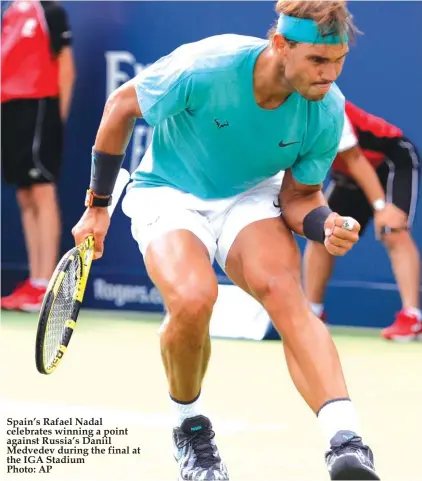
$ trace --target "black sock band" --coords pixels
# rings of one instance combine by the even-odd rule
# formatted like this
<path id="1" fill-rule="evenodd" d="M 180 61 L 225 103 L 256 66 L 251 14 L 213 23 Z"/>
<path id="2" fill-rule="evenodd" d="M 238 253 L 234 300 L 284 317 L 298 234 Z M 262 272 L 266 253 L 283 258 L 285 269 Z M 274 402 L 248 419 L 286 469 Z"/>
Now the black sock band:
<path id="1" fill-rule="evenodd" d="M 193 403 L 199 399 L 201 392 L 200 390 L 198 394 L 193 400 L 189 401 L 181 401 L 176 399 L 169 393 L 171 400 L 179 404 L 184 405 L 188 405 Z"/>
<path id="2" fill-rule="evenodd" d="M 351 403 L 351 399 L 349 398 L 335 398 L 330 400 L 329 400 L 322 405 L 318 410 L 316 414 L 317 418 L 323 408 L 329 404 L 341 401 L 350 401 Z"/>

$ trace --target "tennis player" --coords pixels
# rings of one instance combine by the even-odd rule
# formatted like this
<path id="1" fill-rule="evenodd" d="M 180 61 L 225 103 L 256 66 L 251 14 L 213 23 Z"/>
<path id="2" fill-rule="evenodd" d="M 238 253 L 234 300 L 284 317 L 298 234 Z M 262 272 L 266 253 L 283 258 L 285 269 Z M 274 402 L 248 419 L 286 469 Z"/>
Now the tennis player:
<path id="1" fill-rule="evenodd" d="M 342 217 L 328 209 L 320 189 L 337 151 L 344 120 L 344 98 L 334 83 L 343 66 L 354 27 L 344 1 L 278 1 L 276 9 L 279 17 L 267 40 L 235 35 L 216 36 L 179 47 L 115 91 L 108 99 L 93 150 L 92 174 L 86 202 L 88 208 L 72 232 L 77 243 L 92 233 L 96 240 L 96 258 L 100 257 L 110 220 L 106 208 L 136 117 L 155 127 L 151 144 L 124 199 L 123 208 L 132 221 L 132 231 L 142 253 L 149 275 L 162 294 L 170 318 L 161 335 L 161 352 L 169 386 L 170 399 L 176 414 L 173 436 L 180 480 L 229 480 L 229 474 L 217 448 L 211 422 L 201 407 L 201 387 L 210 357 L 209 322 L 217 295 L 217 281 L 211 263 L 215 257 L 232 280 L 264 305 L 284 341 L 285 356 L 296 387 L 318 419 L 327 438 L 326 464 L 332 479 L 376 479 L 371 449 L 362 442 L 357 416 L 346 387 L 336 348 L 324 324 L 311 313 L 300 285 L 300 254 L 291 230 L 323 245 L 333 255 L 345 255 L 358 240 L 359 224 L 351 218 Z M 280 170 L 286 170 L 281 189 L 277 175 Z"/>
<path id="2" fill-rule="evenodd" d="M 402 300 L 402 308 L 396 317 L 394 323 L 381 331 L 381 336 L 387 340 L 404 341 L 411 341 L 422 337 L 422 317 L 419 304 L 419 278 L 420 266 L 419 253 L 410 231 L 415 214 L 418 195 L 420 163 L 417 151 L 412 142 L 404 136 L 402 130 L 386 121 L 363 110 L 350 102 L 346 102 L 344 131 L 339 146 L 339 153 L 336 157 L 332 167 L 332 180 L 326 192 L 329 207 L 340 213 L 347 212 L 360 222 L 362 233 L 373 216 L 376 237 L 384 244 L 389 255 Z M 315 242 L 309 242 L 305 252 L 305 291 L 315 315 L 325 320 L 323 299 L 326 287 L 334 266 L 335 259 Z"/>

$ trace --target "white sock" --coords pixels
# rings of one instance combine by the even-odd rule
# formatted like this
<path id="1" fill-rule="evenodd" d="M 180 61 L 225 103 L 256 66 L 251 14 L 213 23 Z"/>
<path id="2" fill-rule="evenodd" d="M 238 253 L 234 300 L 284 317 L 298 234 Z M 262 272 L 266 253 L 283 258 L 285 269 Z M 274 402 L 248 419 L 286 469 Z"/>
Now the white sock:
<path id="1" fill-rule="evenodd" d="M 320 409 L 317 415 L 319 423 L 329 443 L 334 436 L 340 431 L 351 431 L 359 435 L 360 429 L 357 414 L 351 401 L 345 398 L 330 400 Z"/>
<path id="2" fill-rule="evenodd" d="M 322 303 L 310 303 L 310 306 L 312 311 L 315 316 L 319 318 L 322 316 L 324 309 L 324 304 Z"/>
<path id="3" fill-rule="evenodd" d="M 407 315 L 414 317 L 416 317 L 418 321 L 422 322 L 422 314 L 420 309 L 415 307 L 408 307 L 410 308 L 405 308 L 404 311 Z"/>
<path id="4" fill-rule="evenodd" d="M 33 287 L 40 288 L 47 288 L 49 281 L 48 279 L 38 278 L 32 278 L 30 279 L 30 283 Z"/>
<path id="5" fill-rule="evenodd" d="M 175 426 L 179 427 L 185 419 L 197 416 L 198 415 L 203 414 L 202 409 L 200 398 L 200 392 L 197 397 L 192 401 L 194 402 L 186 403 L 179 402 L 170 396 L 172 407 L 175 418 Z"/>

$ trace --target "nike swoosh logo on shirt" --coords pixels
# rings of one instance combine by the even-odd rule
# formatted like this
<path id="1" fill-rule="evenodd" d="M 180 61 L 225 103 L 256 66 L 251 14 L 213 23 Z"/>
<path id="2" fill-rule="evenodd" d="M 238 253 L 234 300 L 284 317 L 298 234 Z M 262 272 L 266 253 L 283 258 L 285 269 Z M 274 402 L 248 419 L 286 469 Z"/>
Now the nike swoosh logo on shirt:
<path id="1" fill-rule="evenodd" d="M 280 141 L 279 146 L 280 147 L 285 147 L 295 144 L 299 143 L 298 141 L 294 142 L 285 143 L 282 141 Z"/>

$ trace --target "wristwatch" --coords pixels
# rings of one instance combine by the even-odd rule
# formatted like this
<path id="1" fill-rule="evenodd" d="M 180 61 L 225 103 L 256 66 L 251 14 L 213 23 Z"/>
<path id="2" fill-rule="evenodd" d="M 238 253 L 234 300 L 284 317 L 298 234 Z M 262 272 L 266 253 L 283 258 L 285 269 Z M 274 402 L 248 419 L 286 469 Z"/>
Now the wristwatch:
<path id="1" fill-rule="evenodd" d="M 88 189 L 86 194 L 85 201 L 85 206 L 88 207 L 107 207 L 111 205 L 112 201 L 112 196 L 110 195 L 106 197 L 107 196 L 99 196 L 92 191 L 92 189 Z"/>
<path id="2" fill-rule="evenodd" d="M 375 211 L 379 211 L 383 210 L 386 206 L 386 203 L 384 199 L 380 198 L 376 200 L 375 200 L 372 205 Z"/>

